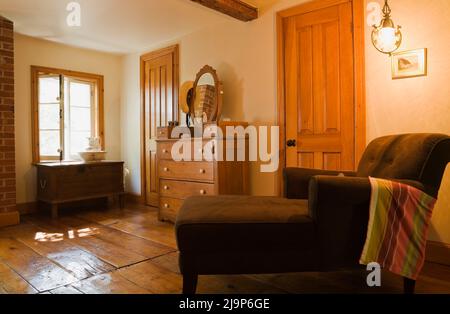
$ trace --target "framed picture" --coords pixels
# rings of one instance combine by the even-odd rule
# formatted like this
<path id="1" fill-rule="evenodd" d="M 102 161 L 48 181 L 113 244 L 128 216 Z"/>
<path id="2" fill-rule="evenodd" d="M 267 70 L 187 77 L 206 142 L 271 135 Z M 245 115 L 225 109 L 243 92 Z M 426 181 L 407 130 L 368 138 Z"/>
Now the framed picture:
<path id="1" fill-rule="evenodd" d="M 427 76 L 427 49 L 425 48 L 423 49 L 413 50 L 401 52 L 393 53 L 391 57 L 392 63 L 392 79 L 398 79 L 409 78 L 423 76 Z"/>

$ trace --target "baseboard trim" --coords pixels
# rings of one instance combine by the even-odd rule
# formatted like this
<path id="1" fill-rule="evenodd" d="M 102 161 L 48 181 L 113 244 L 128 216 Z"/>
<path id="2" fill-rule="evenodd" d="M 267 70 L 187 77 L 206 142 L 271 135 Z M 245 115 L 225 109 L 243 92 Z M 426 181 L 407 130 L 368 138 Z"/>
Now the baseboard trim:
<path id="1" fill-rule="evenodd" d="M 131 193 L 127 193 L 126 196 L 126 200 L 131 203 L 134 204 L 145 205 L 145 200 L 142 195 L 135 194 Z"/>
<path id="2" fill-rule="evenodd" d="M 20 214 L 21 215 L 25 215 L 35 213 L 38 211 L 38 203 L 36 202 L 27 202 L 29 203 L 25 203 L 17 204 L 17 209 Z"/>
<path id="3" fill-rule="evenodd" d="M 20 223 L 20 215 L 18 211 L 12 211 L 14 212 L 0 213 L 0 227 L 4 227 L 8 226 L 17 225 Z"/>
<path id="4" fill-rule="evenodd" d="M 427 245 L 426 254 L 426 261 L 450 266 L 450 244 L 443 243 L 432 241 L 428 241 Z"/>

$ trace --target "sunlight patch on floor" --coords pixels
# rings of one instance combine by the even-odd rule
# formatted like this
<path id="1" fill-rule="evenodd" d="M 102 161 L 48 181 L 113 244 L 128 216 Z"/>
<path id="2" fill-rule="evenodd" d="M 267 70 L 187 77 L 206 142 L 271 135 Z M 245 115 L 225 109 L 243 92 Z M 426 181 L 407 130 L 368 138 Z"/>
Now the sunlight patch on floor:
<path id="1" fill-rule="evenodd" d="M 94 227 L 90 228 L 86 228 L 75 230 L 69 230 L 67 233 L 67 238 L 69 239 L 82 238 L 92 236 L 100 233 L 99 229 Z M 65 238 L 65 234 L 63 233 L 53 233 L 41 232 L 37 232 L 35 235 L 34 240 L 38 241 L 39 242 L 59 242 L 64 240 Z"/>

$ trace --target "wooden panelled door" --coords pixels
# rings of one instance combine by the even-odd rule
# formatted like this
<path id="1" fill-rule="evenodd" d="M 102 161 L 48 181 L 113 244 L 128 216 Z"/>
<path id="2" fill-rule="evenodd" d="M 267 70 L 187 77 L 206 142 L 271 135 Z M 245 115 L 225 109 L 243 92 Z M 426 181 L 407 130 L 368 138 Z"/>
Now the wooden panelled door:
<path id="1" fill-rule="evenodd" d="M 286 167 L 299 167 L 332 170 L 355 170 L 355 113 L 353 27 L 352 2 L 342 2 L 339 4 L 288 17 L 283 20 L 284 43 L 286 136 Z"/>
<path id="2" fill-rule="evenodd" d="M 178 121 L 178 46 L 173 46 L 159 51 L 153 52 L 141 57 L 142 84 L 143 104 L 144 139 L 143 174 L 143 186 L 145 190 L 145 203 L 150 206 L 159 207 L 159 196 L 158 177 L 156 159 L 156 150 L 157 128 L 167 126 L 170 121 Z"/>

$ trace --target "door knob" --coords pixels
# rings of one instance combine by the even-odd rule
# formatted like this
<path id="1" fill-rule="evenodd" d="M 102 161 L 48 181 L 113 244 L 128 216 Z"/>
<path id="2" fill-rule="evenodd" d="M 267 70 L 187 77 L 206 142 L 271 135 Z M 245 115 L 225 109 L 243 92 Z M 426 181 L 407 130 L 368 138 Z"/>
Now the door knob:
<path id="1" fill-rule="evenodd" d="M 294 147 L 298 144 L 296 144 L 296 140 L 292 139 L 287 141 L 287 146 L 290 147 Z"/>

